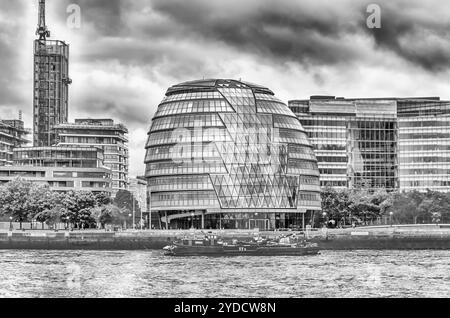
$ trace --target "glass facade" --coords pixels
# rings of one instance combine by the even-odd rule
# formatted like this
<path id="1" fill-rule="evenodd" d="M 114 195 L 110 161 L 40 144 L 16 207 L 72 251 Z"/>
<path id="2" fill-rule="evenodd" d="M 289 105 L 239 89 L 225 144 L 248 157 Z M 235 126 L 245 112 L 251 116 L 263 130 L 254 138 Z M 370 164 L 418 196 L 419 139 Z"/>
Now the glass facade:
<path id="1" fill-rule="evenodd" d="M 434 98 L 401 99 L 397 98 L 375 99 L 346 99 L 329 96 L 313 97 L 309 100 L 289 101 L 290 109 L 296 113 L 307 132 L 318 160 L 321 186 L 359 188 L 357 187 L 414 190 L 424 191 L 426 190 L 449 191 L 450 169 L 448 157 L 450 149 L 450 103 Z"/>
<path id="2" fill-rule="evenodd" d="M 112 186 L 115 192 L 121 189 L 128 189 L 128 162 L 129 158 L 128 149 L 128 139 L 126 135 L 129 131 L 123 124 L 115 124 L 112 119 L 76 119 L 74 123 L 66 123 L 58 125 L 54 128 L 57 134 L 57 142 L 59 146 L 70 146 L 72 145 L 97 147 L 103 149 L 103 164 L 112 170 Z"/>
<path id="3" fill-rule="evenodd" d="M 5 166 L 13 164 L 13 148 L 18 147 L 25 146 L 29 141 L 25 139 L 29 132 L 24 128 L 24 124 L 22 120 L 0 120 L 0 166 Z"/>
<path id="4" fill-rule="evenodd" d="M 206 228 L 248 228 L 257 227 L 268 228 L 300 226 L 299 220 L 306 211 L 320 210 L 320 193 L 317 162 L 313 150 L 299 121 L 286 105 L 279 101 L 269 89 L 253 84 L 231 80 L 204 80 L 179 84 L 169 88 L 152 121 L 146 146 L 146 175 L 152 212 L 158 213 L 160 222 L 166 227 L 179 228 L 190 226 Z"/>
<path id="5" fill-rule="evenodd" d="M 61 41 L 39 39 L 34 41 L 34 97 L 33 102 L 34 106 L 33 111 L 33 145 L 38 147 L 55 145 L 56 134 L 52 127 L 58 124 L 67 122 L 68 118 L 68 86 L 71 82 L 68 75 L 69 67 L 69 46 L 65 43 Z"/>
<path id="6" fill-rule="evenodd" d="M 14 149 L 13 155 L 14 165 L 23 166 L 50 167 L 69 167 L 92 168 L 101 167 L 103 164 L 103 151 L 101 148 L 89 147 L 66 147 L 40 147 L 18 148 Z"/>
<path id="7" fill-rule="evenodd" d="M 33 182 L 44 184 L 48 184 L 53 191 L 60 191 L 79 190 L 97 192 L 106 192 L 111 193 L 111 170 L 103 167 L 103 150 L 100 148 L 71 146 L 73 147 L 55 146 L 53 147 L 26 147 L 13 149 L 13 165 L 0 167 L 0 184 L 8 182 L 19 176 Z"/>
<path id="8" fill-rule="evenodd" d="M 407 190 L 414 190 L 425 191 L 429 189 L 446 192 L 450 190 L 450 102 L 431 100 L 409 100 L 409 101 L 398 101 L 399 150 L 400 172 L 400 188 Z"/>

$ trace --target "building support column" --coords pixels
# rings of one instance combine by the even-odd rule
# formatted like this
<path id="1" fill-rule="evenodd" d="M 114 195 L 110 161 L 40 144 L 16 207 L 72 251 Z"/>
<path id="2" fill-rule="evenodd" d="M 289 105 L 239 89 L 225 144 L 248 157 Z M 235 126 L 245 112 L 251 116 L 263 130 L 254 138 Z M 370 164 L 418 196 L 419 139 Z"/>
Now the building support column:
<path id="1" fill-rule="evenodd" d="M 302 213 L 302 231 L 305 231 L 305 214 L 307 212 Z"/>
<path id="2" fill-rule="evenodd" d="M 201 220 L 201 229 L 204 229 L 205 227 L 205 222 L 204 224 L 205 218 L 205 213 L 206 212 L 202 211 Z"/>
<path id="3" fill-rule="evenodd" d="M 165 211 L 165 220 L 166 230 L 168 230 L 168 224 L 167 211 Z"/>

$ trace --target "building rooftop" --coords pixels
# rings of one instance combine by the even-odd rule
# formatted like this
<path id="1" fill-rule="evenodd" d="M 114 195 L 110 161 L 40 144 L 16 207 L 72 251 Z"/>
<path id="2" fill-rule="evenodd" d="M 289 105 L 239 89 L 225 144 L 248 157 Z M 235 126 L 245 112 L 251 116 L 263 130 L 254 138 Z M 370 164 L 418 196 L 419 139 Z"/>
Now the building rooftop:
<path id="1" fill-rule="evenodd" d="M 185 92 L 202 91 L 215 90 L 218 88 L 228 88 L 238 87 L 240 88 L 245 87 L 250 88 L 256 92 L 273 95 L 275 94 L 269 89 L 263 86 L 239 80 L 227 79 L 202 79 L 204 80 L 199 80 L 184 82 L 173 86 L 168 89 L 165 96 L 168 96 Z"/>
<path id="2" fill-rule="evenodd" d="M 408 101 L 435 101 L 433 102 L 441 101 L 440 97 L 433 96 L 431 97 L 375 97 L 369 98 L 371 97 L 357 98 L 349 98 L 339 97 L 327 95 L 311 95 L 310 99 L 306 99 L 290 100 L 289 103 L 297 102 L 314 101 L 331 101 L 329 100 L 338 101 L 359 101 L 370 100 L 379 101 L 383 100 Z"/>
<path id="3" fill-rule="evenodd" d="M 76 119 L 74 123 L 64 123 L 56 125 L 54 128 L 57 129 L 71 128 L 76 129 L 91 129 L 112 130 L 118 130 L 124 133 L 128 133 L 128 130 L 125 125 L 118 123 L 116 125 L 112 119 Z"/>
<path id="4" fill-rule="evenodd" d="M 72 151 L 70 150 L 79 151 L 98 151 L 103 152 L 102 148 L 100 147 L 86 146 L 64 145 L 60 145 L 62 146 L 55 146 L 35 147 L 20 147 L 14 148 L 14 151 L 41 151 L 45 150 L 50 151 Z"/>

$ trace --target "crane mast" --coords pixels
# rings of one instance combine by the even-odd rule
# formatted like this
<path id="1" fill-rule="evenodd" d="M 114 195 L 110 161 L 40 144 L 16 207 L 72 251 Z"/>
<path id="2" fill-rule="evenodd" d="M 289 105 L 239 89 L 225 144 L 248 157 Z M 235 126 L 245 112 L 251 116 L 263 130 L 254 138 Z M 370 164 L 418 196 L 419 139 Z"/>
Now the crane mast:
<path id="1" fill-rule="evenodd" d="M 50 32 L 47 28 L 45 18 L 45 0 L 39 0 L 38 22 L 38 26 L 36 31 L 36 35 L 38 35 L 40 40 L 46 40 L 47 37 L 50 37 Z"/>

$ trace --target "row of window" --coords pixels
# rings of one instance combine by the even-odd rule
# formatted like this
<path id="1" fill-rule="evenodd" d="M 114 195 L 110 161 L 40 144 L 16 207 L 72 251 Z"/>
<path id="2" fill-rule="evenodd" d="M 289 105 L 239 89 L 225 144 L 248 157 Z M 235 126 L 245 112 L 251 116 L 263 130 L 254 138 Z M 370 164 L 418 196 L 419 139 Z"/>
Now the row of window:
<path id="1" fill-rule="evenodd" d="M 123 132 L 114 130 L 100 129 L 95 129 L 95 130 L 90 127 L 86 129 L 68 129 L 58 128 L 57 130 L 59 134 L 81 135 L 90 135 L 111 136 L 117 136 L 124 137 L 125 135 Z"/>
<path id="2" fill-rule="evenodd" d="M 450 138 L 450 133 L 429 132 L 428 132 L 425 132 L 421 133 L 400 133 L 399 136 L 400 139 L 437 139 Z"/>
<path id="3" fill-rule="evenodd" d="M 255 93 L 254 95 L 257 101 L 258 100 L 271 101 L 283 104 L 284 106 L 284 104 L 280 99 L 273 95 L 267 94 Z"/>
<path id="4" fill-rule="evenodd" d="M 193 190 L 212 189 L 212 185 L 209 176 L 205 175 L 188 175 L 186 176 L 175 176 L 157 177 L 149 179 L 149 185 L 152 191 L 157 191 L 180 190 Z"/>
<path id="5" fill-rule="evenodd" d="M 450 150 L 450 144 L 449 142 L 445 142 L 445 144 L 434 143 L 432 144 L 424 144 L 420 145 L 420 144 L 400 145 L 399 148 L 401 152 L 418 151 L 446 151 Z"/>
<path id="6" fill-rule="evenodd" d="M 183 207 L 190 206 L 218 206 L 217 196 L 214 191 L 191 191 L 187 192 L 163 193 L 152 193 L 151 196 L 152 203 L 152 207 L 179 206 Z"/>
<path id="7" fill-rule="evenodd" d="M 340 169 L 324 168 L 320 168 L 319 171 L 320 174 L 333 174 L 331 175 L 337 174 L 346 175 L 347 173 L 347 169 Z"/>
<path id="8" fill-rule="evenodd" d="M 235 111 L 230 107 L 226 101 L 222 99 L 223 100 L 195 100 L 179 102 L 174 102 L 162 104 L 159 105 L 158 110 L 155 116 L 156 117 L 178 114 L 187 113 L 198 113 L 231 112 Z"/>
<path id="9" fill-rule="evenodd" d="M 94 159 L 98 158 L 99 159 L 104 158 L 101 152 L 95 148 L 90 149 L 92 150 L 66 150 L 68 151 L 60 150 L 32 150 L 14 151 L 14 157 L 16 160 L 29 159 Z"/>
<path id="10" fill-rule="evenodd" d="M 319 177 L 315 176 L 300 176 L 300 184 L 303 185 L 319 185 Z"/>
<path id="11" fill-rule="evenodd" d="M 226 129 L 222 128 L 214 127 L 203 129 L 184 129 L 184 128 L 171 131 L 154 132 L 149 135 L 146 146 L 149 147 L 157 145 L 169 144 L 182 143 L 217 142 L 228 142 L 232 141 L 231 137 Z"/>
<path id="12" fill-rule="evenodd" d="M 222 162 L 202 162 L 198 163 L 196 162 L 186 161 L 181 164 L 172 162 L 156 163 L 147 164 L 146 169 L 146 176 L 166 175 L 179 174 L 188 174 L 211 173 L 227 173 L 227 172 Z"/>
<path id="13" fill-rule="evenodd" d="M 60 136 L 60 142 L 62 143 L 77 144 L 100 144 L 98 145 L 105 144 L 122 144 L 122 141 L 118 140 L 117 138 L 103 137 L 89 137 L 67 136 Z"/>
<path id="14" fill-rule="evenodd" d="M 205 99 L 218 99 L 223 98 L 219 92 L 215 91 L 212 91 L 208 92 L 200 92 L 184 93 L 167 96 L 162 100 L 161 104 L 164 103 L 172 101 L 186 100 Z"/>
<path id="15" fill-rule="evenodd" d="M 449 120 L 433 120 L 413 121 L 399 121 L 399 128 L 434 128 L 438 127 L 444 129 L 448 128 L 450 125 L 450 117 Z"/>
<path id="16" fill-rule="evenodd" d="M 346 150 L 346 146 L 345 145 L 333 144 L 324 143 L 320 143 L 320 141 L 314 141 L 314 143 L 312 143 L 312 146 L 317 150 L 337 151 L 340 150 L 338 151 Z"/>
<path id="17" fill-rule="evenodd" d="M 181 128 L 206 127 L 223 127 L 223 123 L 220 118 L 217 114 L 203 114 L 201 115 L 186 115 L 169 117 L 165 117 L 154 119 L 150 131 L 153 132 L 159 130 L 163 130 Z"/>
<path id="18" fill-rule="evenodd" d="M 433 187 L 450 186 L 450 180 L 417 180 L 413 181 L 400 181 L 400 187 Z"/>
<path id="19" fill-rule="evenodd" d="M 301 130 L 302 132 L 303 128 L 298 119 L 293 117 L 283 116 L 274 115 L 273 118 L 274 127 L 277 128 L 284 128 Z"/>
<path id="20" fill-rule="evenodd" d="M 254 99 L 253 91 L 251 89 L 245 88 L 220 88 L 217 90 L 228 99 L 229 98 L 233 99 L 236 98 L 245 98 Z"/>
<path id="21" fill-rule="evenodd" d="M 288 148 L 289 154 L 299 153 L 300 154 L 309 154 L 314 155 L 314 152 L 312 148 L 308 146 L 293 144 L 289 144 Z"/>
<path id="22" fill-rule="evenodd" d="M 304 169 L 317 170 L 318 168 L 318 166 L 316 162 L 302 160 L 294 159 L 289 159 L 288 163 L 290 171 L 292 169 Z"/>
<path id="23" fill-rule="evenodd" d="M 311 128 L 319 126 L 330 127 L 340 127 L 345 128 L 347 124 L 347 121 L 341 119 L 339 120 L 331 120 L 316 118 L 308 119 L 300 118 L 301 123 L 304 127 L 308 127 L 308 129 L 313 129 Z"/>
<path id="24" fill-rule="evenodd" d="M 25 177 L 40 178 L 45 177 L 45 171 L 0 171 L 0 177 L 13 177 L 18 176 Z"/>
<path id="25" fill-rule="evenodd" d="M 347 187 L 347 181 L 337 180 L 328 180 L 326 181 L 320 181 L 320 186 L 323 187 Z"/>
<path id="26" fill-rule="evenodd" d="M 215 144 L 213 143 L 201 145 L 188 143 L 189 144 L 178 144 L 174 146 L 163 146 L 148 148 L 145 160 L 146 162 L 151 161 L 167 159 L 171 159 L 177 161 L 191 160 L 191 158 L 216 158 L 220 159 L 219 153 L 217 151 Z"/>
<path id="27" fill-rule="evenodd" d="M 309 145 L 309 141 L 307 138 L 305 133 L 301 131 L 297 130 L 287 129 L 279 129 L 277 133 L 276 130 L 274 135 L 275 139 L 275 142 L 298 144 Z"/>
<path id="28" fill-rule="evenodd" d="M 439 167 L 433 168 L 426 168 L 406 169 L 400 169 L 400 175 L 404 176 L 407 175 L 446 175 L 450 174 L 450 168 L 446 168 L 447 165 L 442 166 L 444 167 L 438 168 Z"/>
<path id="29" fill-rule="evenodd" d="M 292 116 L 292 112 L 286 107 L 286 105 L 281 103 L 268 101 L 257 100 L 257 106 L 258 112 L 263 113 L 279 114 L 284 115 Z"/>
<path id="30" fill-rule="evenodd" d="M 346 133 L 344 132 L 320 132 L 308 131 L 307 133 L 309 138 L 317 138 L 336 139 L 345 139 L 346 137 Z"/>
<path id="31" fill-rule="evenodd" d="M 54 171 L 53 173 L 53 177 L 56 178 L 62 178 L 67 177 L 72 178 L 100 178 L 98 179 L 110 178 L 110 175 L 106 173 L 98 172 L 82 172 L 62 171 Z"/>
<path id="32" fill-rule="evenodd" d="M 427 156 L 428 157 L 422 156 L 418 157 L 400 157 L 400 163 L 426 163 L 439 162 L 446 163 L 450 162 L 450 157 L 445 156 L 437 156 L 433 157 Z"/>
<path id="33" fill-rule="evenodd" d="M 321 201 L 320 196 L 320 194 L 315 192 L 305 192 L 303 191 L 299 193 L 299 199 L 302 201 L 308 201 L 319 202 Z"/>
<path id="34" fill-rule="evenodd" d="M 346 156 L 317 156 L 317 161 L 321 163 L 322 162 L 329 162 L 342 163 L 346 163 L 348 160 Z"/>

